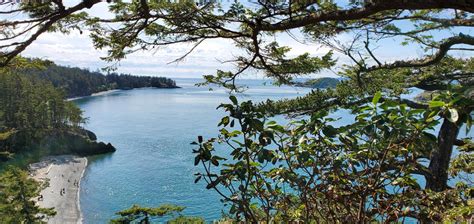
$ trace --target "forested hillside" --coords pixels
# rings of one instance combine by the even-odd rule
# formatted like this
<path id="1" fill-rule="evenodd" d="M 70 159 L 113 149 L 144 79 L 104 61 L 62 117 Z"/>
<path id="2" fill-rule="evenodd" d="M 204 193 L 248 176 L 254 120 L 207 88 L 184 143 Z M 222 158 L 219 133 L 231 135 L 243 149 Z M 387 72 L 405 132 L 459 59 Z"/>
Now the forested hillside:
<path id="1" fill-rule="evenodd" d="M 53 129 L 60 129 L 70 127 L 77 127 L 84 121 L 81 115 L 82 112 L 72 103 L 64 100 L 64 94 L 60 91 L 56 90 L 53 85 L 43 80 L 27 78 L 26 76 L 12 73 L 7 73 L 0 76 L 0 127 L 12 129 L 25 133 L 29 138 L 33 138 L 41 136 L 42 132 Z"/>
<path id="2" fill-rule="evenodd" d="M 41 69 L 30 68 L 23 71 L 27 74 L 39 79 L 50 81 L 54 86 L 64 90 L 68 98 L 84 96 L 88 96 L 97 92 L 115 89 L 127 89 L 147 87 L 166 88 L 177 88 L 175 81 L 164 77 L 136 76 L 125 74 L 120 74 L 114 73 L 106 75 L 99 72 L 93 72 L 88 70 L 75 67 L 67 67 L 54 64 L 50 62 L 46 67 Z"/>
<path id="3" fill-rule="evenodd" d="M 82 116 L 82 112 L 74 103 L 66 101 L 64 92 L 54 87 L 49 81 L 19 73 L 13 69 L 6 68 L 0 70 L 0 161 L 4 161 L 12 158 L 14 154 L 21 152 L 31 152 L 39 148 L 42 154 L 57 153 L 90 153 L 114 151 L 113 146 L 102 143 L 95 143 L 96 138 L 94 134 L 82 128 L 82 124 L 86 121 Z"/>

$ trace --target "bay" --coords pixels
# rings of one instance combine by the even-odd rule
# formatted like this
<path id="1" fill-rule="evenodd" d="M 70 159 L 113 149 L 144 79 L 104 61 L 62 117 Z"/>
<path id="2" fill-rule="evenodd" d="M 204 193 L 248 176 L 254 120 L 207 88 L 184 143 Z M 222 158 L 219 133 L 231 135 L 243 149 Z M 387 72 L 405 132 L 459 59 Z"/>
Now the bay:
<path id="1" fill-rule="evenodd" d="M 111 154 L 89 157 L 89 164 L 81 183 L 80 202 L 84 223 L 106 223 L 114 216 L 115 212 L 128 208 L 133 204 L 154 207 L 164 204 L 173 204 L 187 207 L 182 214 L 203 217 L 210 221 L 221 218 L 226 209 L 220 201 L 219 195 L 212 190 L 206 190 L 204 183 L 194 184 L 194 173 L 199 172 L 201 167 L 195 167 L 191 144 L 200 134 L 206 138 L 216 137 L 219 129 L 216 125 L 226 113 L 215 108 L 221 103 L 228 103 L 228 93 L 221 87 L 209 92 L 208 87 L 197 87 L 193 85 L 201 80 L 196 79 L 177 79 L 177 84 L 184 88 L 176 89 L 161 89 L 147 88 L 112 92 L 104 95 L 83 98 L 74 101 L 83 111 L 88 120 L 86 127 L 96 133 L 100 141 L 110 142 L 117 148 L 117 152 Z M 270 85 L 261 80 L 241 80 L 240 83 L 251 87 L 244 94 L 239 96 L 239 100 L 263 101 L 267 99 L 276 100 L 286 98 L 292 98 L 306 94 L 311 89 L 284 86 L 280 87 Z M 331 113 L 330 117 L 339 118 L 335 125 L 347 124 L 355 118 L 347 111 L 341 110 Z M 460 131 L 460 137 L 473 137 L 473 132 Z M 402 97 L 411 98 L 420 93 L 419 89 Z M 426 183 L 423 178 L 417 178 L 422 186 Z M 282 118 L 275 118 L 284 123 Z M 452 185 L 456 180 L 450 180 Z M 456 149 L 453 156 L 458 154 Z"/>
<path id="2" fill-rule="evenodd" d="M 118 91 L 99 96 L 82 98 L 74 101 L 83 111 L 88 120 L 86 127 L 97 134 L 98 140 L 111 143 L 118 149 L 115 153 L 104 155 L 89 157 L 89 163 L 81 183 L 80 202 L 84 223 L 107 223 L 116 212 L 136 204 L 143 206 L 158 206 L 162 204 L 174 204 L 187 207 L 182 214 L 205 217 L 209 221 L 221 218 L 223 207 L 219 196 L 213 190 L 206 190 L 204 183 L 194 184 L 194 173 L 199 171 L 201 167 L 195 167 L 191 143 L 200 135 L 209 138 L 217 136 L 219 128 L 216 126 L 225 112 L 216 108 L 220 103 L 229 102 L 225 89 L 217 88 L 210 92 L 207 87 L 197 87 L 193 85 L 201 80 L 196 79 L 176 79 L 180 89 L 156 89 L 152 88 Z M 270 85 L 261 80 L 242 80 L 241 83 L 250 87 L 240 99 L 258 101 L 273 99 L 291 98 L 304 95 L 309 89 L 283 86 L 279 87 Z"/>

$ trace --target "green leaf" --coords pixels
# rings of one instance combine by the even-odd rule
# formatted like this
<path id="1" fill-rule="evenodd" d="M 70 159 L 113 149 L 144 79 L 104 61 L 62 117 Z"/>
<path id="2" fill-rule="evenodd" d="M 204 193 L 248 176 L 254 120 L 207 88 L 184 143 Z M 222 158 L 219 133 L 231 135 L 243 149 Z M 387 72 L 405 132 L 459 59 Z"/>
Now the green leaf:
<path id="1" fill-rule="evenodd" d="M 275 126 L 270 126 L 267 128 L 273 131 L 282 133 L 285 132 L 285 128 L 283 126 L 279 125 L 273 125 Z"/>
<path id="2" fill-rule="evenodd" d="M 372 104 L 375 105 L 378 103 L 382 95 L 380 91 L 378 92 L 377 92 L 374 96 L 372 100 Z"/>
<path id="3" fill-rule="evenodd" d="M 440 107 L 445 106 L 445 103 L 441 101 L 430 101 L 429 103 L 429 107 L 432 108 Z"/>
<path id="4" fill-rule="evenodd" d="M 235 106 L 236 105 L 238 104 L 237 98 L 233 95 L 232 94 L 229 98 Z"/>
<path id="5" fill-rule="evenodd" d="M 275 121 L 270 121 L 266 123 L 268 124 L 267 125 L 268 127 L 277 125 L 277 122 Z"/>
<path id="6" fill-rule="evenodd" d="M 333 137 L 337 134 L 337 129 L 332 126 L 329 125 L 329 126 L 324 127 L 322 130 L 323 134 L 328 137 L 332 138 Z"/>
<path id="7" fill-rule="evenodd" d="M 198 165 L 200 161 L 200 157 L 198 156 L 195 157 L 194 165 L 197 166 Z"/>
<path id="8" fill-rule="evenodd" d="M 226 116 L 222 118 L 220 124 L 219 122 L 218 126 L 224 125 L 222 126 L 227 126 L 229 124 L 230 118 L 227 116 Z"/>

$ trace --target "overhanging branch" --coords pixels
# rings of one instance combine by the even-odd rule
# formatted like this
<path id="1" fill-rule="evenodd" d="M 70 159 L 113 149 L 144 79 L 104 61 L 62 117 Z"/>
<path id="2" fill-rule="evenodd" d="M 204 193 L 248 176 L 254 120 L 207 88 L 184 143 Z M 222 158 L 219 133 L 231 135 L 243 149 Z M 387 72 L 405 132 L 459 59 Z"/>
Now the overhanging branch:
<path id="1" fill-rule="evenodd" d="M 458 36 L 451 37 L 445 40 L 439 47 L 439 51 L 432 56 L 425 59 L 412 60 L 408 61 L 397 61 L 393 63 L 381 65 L 382 66 L 373 66 L 364 70 L 365 72 L 369 72 L 377 70 L 386 69 L 409 68 L 415 68 L 424 67 L 428 66 L 433 65 L 441 61 L 446 55 L 453 45 L 464 44 L 470 45 L 474 45 L 474 37 L 460 33 Z"/>
<path id="2" fill-rule="evenodd" d="M 313 13 L 296 18 L 293 18 L 276 23 L 275 24 L 267 23 L 262 24 L 261 29 L 263 31 L 278 31 L 304 27 L 304 26 L 316 24 L 323 22 L 334 21 L 345 21 L 362 19 L 380 12 L 391 10 L 413 10 L 436 9 L 454 9 L 461 10 L 473 13 L 474 11 L 474 1 L 446 0 L 389 0 L 391 1 L 383 0 L 370 0 L 363 8 L 359 8 L 327 12 Z"/>

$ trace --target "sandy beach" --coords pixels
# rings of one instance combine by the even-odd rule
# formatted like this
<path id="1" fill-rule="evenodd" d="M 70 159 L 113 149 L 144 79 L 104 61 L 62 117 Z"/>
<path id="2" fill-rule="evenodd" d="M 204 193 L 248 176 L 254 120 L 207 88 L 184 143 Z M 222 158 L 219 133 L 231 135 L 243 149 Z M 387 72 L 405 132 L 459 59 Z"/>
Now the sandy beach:
<path id="1" fill-rule="evenodd" d="M 38 201 L 39 206 L 48 208 L 54 207 L 57 214 L 48 220 L 48 223 L 59 224 L 68 223 L 82 223 L 79 201 L 79 191 L 81 178 L 87 165 L 87 159 L 84 157 L 80 157 L 69 155 L 64 155 L 60 156 L 55 156 L 47 157 L 38 163 L 30 164 L 30 170 L 33 178 L 39 181 L 49 181 L 49 186 L 40 193 L 43 198 Z"/>
<path id="2" fill-rule="evenodd" d="M 103 91 L 95 93 L 94 93 L 89 96 L 86 96 L 76 97 L 65 99 L 68 101 L 72 101 L 84 98 L 89 97 L 99 96 L 109 94 L 117 91 L 121 91 L 118 89 L 114 89 L 112 90 Z"/>

